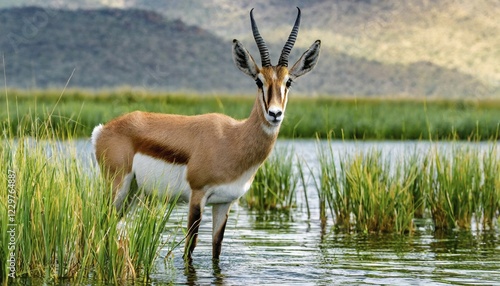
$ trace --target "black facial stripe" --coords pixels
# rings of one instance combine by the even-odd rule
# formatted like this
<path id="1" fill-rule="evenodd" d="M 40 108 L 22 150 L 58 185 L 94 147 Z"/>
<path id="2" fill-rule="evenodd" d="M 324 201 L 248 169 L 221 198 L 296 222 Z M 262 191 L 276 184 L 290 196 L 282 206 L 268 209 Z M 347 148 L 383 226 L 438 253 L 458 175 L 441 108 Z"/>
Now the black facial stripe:
<path id="1" fill-rule="evenodd" d="M 270 86 L 268 87 L 267 102 L 267 106 L 269 106 L 271 102 L 272 96 L 273 96 L 272 87 Z"/>
<path id="2" fill-rule="evenodd" d="M 258 88 L 262 89 L 263 88 L 263 84 L 261 80 L 260 80 L 258 77 L 255 81 L 258 87 Z"/>
<path id="3" fill-rule="evenodd" d="M 268 111 L 268 104 L 265 99 L 264 92 L 262 89 L 262 101 L 263 101 L 266 112 Z"/>
<path id="4" fill-rule="evenodd" d="M 263 92 L 262 93 L 262 101 L 263 101 L 266 112 L 267 112 L 268 108 L 268 104 L 265 99 L 264 93 L 263 84 L 261 80 L 262 79 L 256 78 L 255 81 L 258 87 L 259 91 Z"/>

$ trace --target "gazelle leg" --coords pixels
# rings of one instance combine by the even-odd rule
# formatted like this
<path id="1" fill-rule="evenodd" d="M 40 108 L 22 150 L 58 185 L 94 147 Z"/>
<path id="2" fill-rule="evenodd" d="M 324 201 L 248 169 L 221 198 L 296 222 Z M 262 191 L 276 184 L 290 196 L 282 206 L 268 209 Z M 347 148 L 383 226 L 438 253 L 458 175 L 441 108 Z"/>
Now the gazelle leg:
<path id="1" fill-rule="evenodd" d="M 113 204 L 114 204 L 118 213 L 122 213 L 123 212 L 122 208 L 125 200 L 129 194 L 132 181 L 134 179 L 134 175 L 133 173 L 129 173 L 127 174 L 121 178 L 121 182 L 116 183 L 116 178 L 114 184 L 115 184 L 117 188 L 117 192 L 116 192 Z"/>
<path id="2" fill-rule="evenodd" d="M 185 246 L 184 259 L 190 261 L 192 260 L 192 253 L 197 243 L 198 230 L 200 224 L 205 203 L 205 199 L 204 192 L 195 190 L 194 189 L 191 193 L 189 204 L 188 225 L 188 233 L 186 237 L 186 242 Z"/>
<path id="3" fill-rule="evenodd" d="M 212 243 L 213 249 L 212 251 L 213 259 L 219 259 L 220 254 L 221 252 L 222 242 L 227 221 L 230 208 L 232 203 L 226 203 L 224 204 L 217 204 L 213 205 L 212 216 L 213 214 L 213 239 Z"/>

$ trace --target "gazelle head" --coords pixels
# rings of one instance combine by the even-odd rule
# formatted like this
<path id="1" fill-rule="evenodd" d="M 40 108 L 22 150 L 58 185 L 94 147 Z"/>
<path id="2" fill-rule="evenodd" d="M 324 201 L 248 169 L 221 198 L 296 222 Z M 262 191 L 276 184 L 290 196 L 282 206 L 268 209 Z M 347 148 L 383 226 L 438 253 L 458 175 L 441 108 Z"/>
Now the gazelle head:
<path id="1" fill-rule="evenodd" d="M 250 12 L 250 16 L 253 35 L 259 50 L 261 59 L 262 67 L 258 67 L 253 58 L 240 42 L 234 38 L 233 43 L 233 58 L 237 67 L 255 80 L 258 90 L 258 98 L 266 124 L 266 130 L 278 129 L 283 119 L 288 97 L 288 92 L 291 85 L 294 80 L 312 70 L 316 64 L 319 57 L 321 40 L 316 40 L 313 44 L 300 58 L 291 68 L 288 68 L 288 58 L 296 40 L 300 24 L 301 12 L 297 6 L 298 12 L 294 26 L 282 51 L 277 65 L 273 66 L 270 60 L 268 48 L 260 34 L 253 16 L 253 8 Z"/>

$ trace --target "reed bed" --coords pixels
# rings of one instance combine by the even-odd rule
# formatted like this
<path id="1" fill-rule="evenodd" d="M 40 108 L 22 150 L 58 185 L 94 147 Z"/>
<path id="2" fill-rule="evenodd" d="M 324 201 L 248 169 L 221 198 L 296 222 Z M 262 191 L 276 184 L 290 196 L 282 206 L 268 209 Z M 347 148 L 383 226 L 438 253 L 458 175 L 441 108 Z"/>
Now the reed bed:
<path id="1" fill-rule="evenodd" d="M 75 146 L 63 148 L 58 138 L 71 138 L 71 130 L 66 130 L 64 134 L 55 134 L 50 127 L 51 122 L 34 120 L 24 122 L 39 131 L 26 135 L 20 130 L 14 134 L 4 130 L 0 155 L 0 236 L 0 279 L 4 285 L 23 277 L 42 278 L 45 283 L 58 281 L 63 279 L 79 283 L 93 281 L 108 283 L 120 283 L 131 280 L 146 280 L 154 267 L 160 245 L 165 243 L 165 225 L 175 204 L 175 200 L 169 203 L 139 199 L 135 210 L 128 216 L 121 220 L 113 207 L 111 186 L 101 178 L 95 165 L 83 166 Z"/>
<path id="2" fill-rule="evenodd" d="M 381 151 L 376 149 L 365 152 L 358 152 L 350 155 L 336 154 L 332 148 L 320 149 L 318 153 L 320 158 L 321 174 L 318 188 L 321 220 L 326 221 L 326 217 L 329 212 L 337 229 L 352 230 L 363 232 L 388 232 L 405 233 L 414 231 L 413 219 L 428 216 L 433 220 L 434 230 L 470 229 L 474 219 L 478 226 L 486 229 L 494 227 L 494 223 L 500 212 L 500 167 L 496 144 L 492 142 L 487 152 L 483 152 L 474 147 L 457 145 L 447 149 L 431 148 L 428 152 L 416 151 L 398 160 L 389 161 L 382 156 Z"/>
<path id="3" fill-rule="evenodd" d="M 257 172 L 255 176 L 254 181 L 250 189 L 244 196 L 243 202 L 248 208 L 259 212 L 274 211 L 289 211 L 296 206 L 297 199 L 296 194 L 298 179 L 295 175 L 294 170 L 294 152 L 289 148 L 278 148 L 271 156 L 261 167 Z"/>
<path id="4" fill-rule="evenodd" d="M 469 229 L 473 219 L 485 228 L 492 228 L 494 219 L 500 209 L 500 170 L 498 163 L 499 159 L 496 153 L 496 145 L 491 145 L 488 152 L 480 152 L 476 149 L 468 147 L 453 147 L 450 152 L 441 152 L 437 151 L 433 154 L 428 176 L 429 183 L 433 185 L 428 194 L 428 206 L 431 212 L 436 229 L 450 229 L 454 228 Z"/>
<path id="5" fill-rule="evenodd" d="M 347 231 L 354 229 L 361 232 L 393 232 L 402 233 L 411 231 L 414 211 L 414 202 L 409 189 L 416 174 L 404 174 L 398 166 L 393 170 L 388 161 L 384 160 L 380 151 L 374 150 L 366 154 L 357 154 L 341 156 L 339 171 L 335 166 L 332 148 L 326 152 L 320 150 L 321 182 L 319 194 L 325 198 L 328 207 L 337 227 Z M 323 209 L 322 214 L 327 214 Z M 327 220 L 323 216 L 322 221 Z"/>

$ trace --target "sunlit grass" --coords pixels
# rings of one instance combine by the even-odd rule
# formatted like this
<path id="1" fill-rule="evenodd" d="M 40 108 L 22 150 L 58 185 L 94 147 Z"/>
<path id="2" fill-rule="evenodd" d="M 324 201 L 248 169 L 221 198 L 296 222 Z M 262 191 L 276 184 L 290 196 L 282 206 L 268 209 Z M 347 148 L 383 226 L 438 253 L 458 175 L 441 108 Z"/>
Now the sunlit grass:
<path id="1" fill-rule="evenodd" d="M 266 161 L 257 172 L 253 183 L 250 189 L 244 196 L 244 204 L 250 209 L 262 212 L 279 210 L 280 211 L 289 211 L 296 206 L 297 197 L 296 192 L 298 179 L 295 175 L 293 166 L 294 162 L 294 152 L 290 148 L 276 149 L 271 157 Z"/>
<path id="2" fill-rule="evenodd" d="M 387 160 L 384 160 L 380 151 L 373 150 L 365 154 L 340 155 L 340 170 L 335 165 L 332 149 L 320 152 L 321 176 L 320 196 L 323 196 L 338 228 L 348 231 L 355 230 L 361 232 L 390 232 L 405 233 L 413 230 L 412 222 L 414 215 L 414 203 L 409 188 L 414 176 L 404 177 L 398 165 L 393 169 Z"/>
<path id="3" fill-rule="evenodd" d="M 26 133 L 20 127 L 13 130 L 3 129 L 0 157 L 0 233 L 1 240 L 0 249 L 1 280 L 5 286 L 14 278 L 10 276 L 14 268 L 16 280 L 20 277 L 41 278 L 46 282 L 56 282 L 64 278 L 79 283 L 92 280 L 109 283 L 120 283 L 127 280 L 147 280 L 154 267 L 159 247 L 163 242 L 162 234 L 175 203 L 160 202 L 156 200 L 140 201 L 135 210 L 123 220 L 123 226 L 119 228 L 120 219 L 113 206 L 111 185 L 102 179 L 96 166 L 91 161 L 90 154 L 82 155 L 72 141 L 74 130 L 71 126 L 54 130 L 54 121 L 50 120 L 55 114 L 48 110 L 39 111 L 38 115 L 44 114 L 48 121 L 28 116 L 22 120 Z M 13 229 L 15 233 L 15 242 L 10 245 L 7 229 Z M 19 118 L 25 114 L 11 113 L 11 118 Z M 4 121 L 2 127 L 9 126 L 9 122 Z M 68 139 L 62 145 L 60 138 Z"/>
<path id="4" fill-rule="evenodd" d="M 487 152 L 482 152 L 472 147 L 452 147 L 449 152 L 439 151 L 432 154 L 432 159 L 428 177 L 431 181 L 432 187 L 428 192 L 428 203 L 436 228 L 443 229 L 450 229 L 454 228 L 469 229 L 474 218 L 485 227 L 492 227 L 492 222 L 500 209 L 499 200 L 499 187 L 500 179 L 498 175 L 500 170 L 498 166 L 499 158 L 496 154 L 496 144 L 492 144 Z"/>
<path id="5" fill-rule="evenodd" d="M 319 191 L 320 219 L 324 221 L 328 210 L 336 227 L 348 231 L 354 230 L 362 232 L 392 232 L 403 233 L 413 231 L 413 219 L 426 216 L 430 217 L 436 230 L 470 229 L 474 219 L 478 227 L 493 228 L 500 211 L 500 170 L 496 144 L 492 141 L 486 152 L 473 144 L 460 147 L 454 146 L 446 149 L 434 148 L 424 152 L 416 150 L 398 160 L 389 160 L 377 149 L 345 155 L 336 153 L 332 148 L 319 149 L 321 172 L 320 183 L 317 187 Z"/>

